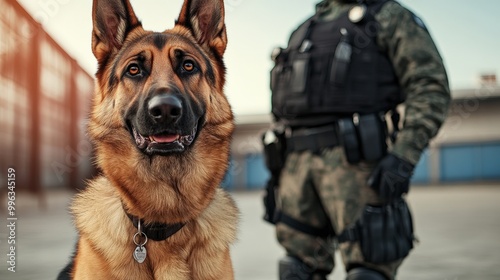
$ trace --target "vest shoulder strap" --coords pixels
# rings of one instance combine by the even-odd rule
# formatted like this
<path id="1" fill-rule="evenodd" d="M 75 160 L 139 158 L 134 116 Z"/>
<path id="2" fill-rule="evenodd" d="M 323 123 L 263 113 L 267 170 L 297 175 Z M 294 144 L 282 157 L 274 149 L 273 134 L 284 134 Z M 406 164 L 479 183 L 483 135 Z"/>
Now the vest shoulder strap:
<path id="1" fill-rule="evenodd" d="M 367 1 L 368 7 L 371 11 L 374 14 L 378 13 L 381 10 L 385 3 L 392 1 L 394 0 L 375 0 L 373 1 Z"/>
<path id="2" fill-rule="evenodd" d="M 290 50 L 295 50 L 300 48 L 303 42 L 309 38 L 313 28 L 319 17 L 317 13 L 308 19 L 303 23 L 294 31 L 290 37 L 287 48 Z M 382 7 L 385 3 L 393 0 L 373 0 L 371 1 L 363 1 L 368 5 L 368 9 L 374 14 L 378 13 Z"/>
<path id="3" fill-rule="evenodd" d="M 294 50 L 299 49 L 302 44 L 305 40 L 309 39 L 310 34 L 314 25 L 317 20 L 318 16 L 316 13 L 315 15 L 311 17 L 308 19 L 303 23 L 294 31 L 290 37 L 289 41 L 288 46 L 287 48 L 290 50 Z"/>

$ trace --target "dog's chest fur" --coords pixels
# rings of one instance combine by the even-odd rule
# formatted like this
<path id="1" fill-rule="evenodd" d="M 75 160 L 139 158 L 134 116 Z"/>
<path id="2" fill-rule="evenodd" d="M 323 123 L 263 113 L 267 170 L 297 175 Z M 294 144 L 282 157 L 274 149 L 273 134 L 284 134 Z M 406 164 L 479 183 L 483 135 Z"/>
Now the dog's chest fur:
<path id="1" fill-rule="evenodd" d="M 229 260 L 229 256 L 218 256 L 221 260 L 207 259 L 214 252 L 226 251 L 228 245 L 235 241 L 238 212 L 233 200 L 223 191 L 218 188 L 213 200 L 197 219 L 189 222 L 179 231 L 164 241 L 155 241 L 149 240 L 146 245 L 147 253 L 146 261 L 140 264 L 135 261 L 132 255 L 136 246 L 132 239 L 137 230 L 125 213 L 120 199 L 116 190 L 106 178 L 102 177 L 93 181 L 88 188 L 76 197 L 71 208 L 75 216 L 75 224 L 81 235 L 78 246 L 78 256 L 87 259 L 93 259 L 97 261 L 81 263 L 75 267 L 74 274 L 85 279 L 85 275 L 100 275 L 99 279 L 217 279 L 215 275 L 221 275 L 221 271 L 214 271 L 225 267 L 211 265 L 214 261 L 223 263 Z M 92 263 L 107 263 L 108 267 L 96 266 Z"/>

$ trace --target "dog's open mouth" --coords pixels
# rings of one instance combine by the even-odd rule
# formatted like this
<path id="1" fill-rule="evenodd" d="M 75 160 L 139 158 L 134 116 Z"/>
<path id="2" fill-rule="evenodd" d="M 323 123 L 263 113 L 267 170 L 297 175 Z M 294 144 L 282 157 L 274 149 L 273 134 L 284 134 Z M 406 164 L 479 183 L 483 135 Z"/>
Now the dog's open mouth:
<path id="1" fill-rule="evenodd" d="M 164 155 L 169 153 L 182 152 L 193 143 L 196 136 L 197 130 L 197 126 L 195 126 L 189 135 L 174 134 L 164 133 L 153 135 L 146 136 L 141 134 L 132 126 L 132 133 L 136 144 L 139 149 L 145 153 L 151 155 L 156 154 L 160 154 Z"/>

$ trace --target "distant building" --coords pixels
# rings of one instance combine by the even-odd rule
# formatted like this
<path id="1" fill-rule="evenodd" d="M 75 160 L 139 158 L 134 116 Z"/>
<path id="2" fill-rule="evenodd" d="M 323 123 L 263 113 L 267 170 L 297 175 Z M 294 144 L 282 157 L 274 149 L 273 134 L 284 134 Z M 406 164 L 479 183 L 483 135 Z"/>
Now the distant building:
<path id="1" fill-rule="evenodd" d="M 487 181 L 500 182 L 500 87 L 490 84 L 479 88 L 456 90 L 452 92 L 453 100 L 448 117 L 440 132 L 422 158 L 416 171 L 414 181 L 422 183 L 447 182 L 483 182 Z"/>
<path id="2" fill-rule="evenodd" d="M 490 82 L 476 89 L 456 90 L 452 92 L 453 99 L 447 119 L 436 138 L 432 142 L 423 155 L 414 173 L 413 182 L 417 184 L 426 184 L 468 182 L 500 182 L 500 87 L 491 82 L 496 79 L 490 76 L 482 79 L 486 79 Z M 271 115 L 237 116 L 237 126 L 232 147 L 232 166 L 225 180 L 226 188 L 243 188 L 258 189 L 263 187 L 269 175 L 265 167 L 262 155 L 262 146 L 260 142 L 260 135 L 270 127 Z"/>
<path id="3" fill-rule="evenodd" d="M 37 191 L 45 187 L 77 187 L 81 185 L 82 179 L 87 177 L 92 172 L 90 160 L 91 148 L 85 137 L 84 121 L 87 115 L 93 87 L 93 80 L 42 28 L 15 0 L 0 0 L 0 151 L 0 176 L 4 175 L 8 167 L 15 167 L 18 188 Z M 7 181 L 2 179 L 2 184 Z"/>

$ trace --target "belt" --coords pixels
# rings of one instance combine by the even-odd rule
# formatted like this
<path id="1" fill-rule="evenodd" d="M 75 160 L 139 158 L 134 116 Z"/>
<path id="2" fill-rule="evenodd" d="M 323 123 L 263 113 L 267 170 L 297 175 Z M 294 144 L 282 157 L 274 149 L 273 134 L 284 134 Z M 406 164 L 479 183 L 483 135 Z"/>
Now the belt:
<path id="1" fill-rule="evenodd" d="M 335 127 L 332 123 L 331 125 L 311 128 L 299 129 L 292 130 L 290 137 L 287 137 L 286 145 L 289 152 L 297 151 L 310 150 L 313 152 L 317 152 L 324 148 L 328 148 L 338 146 L 339 142 L 338 135 L 336 131 Z"/>

